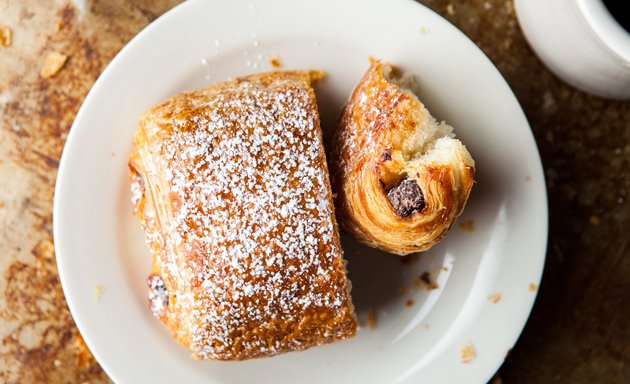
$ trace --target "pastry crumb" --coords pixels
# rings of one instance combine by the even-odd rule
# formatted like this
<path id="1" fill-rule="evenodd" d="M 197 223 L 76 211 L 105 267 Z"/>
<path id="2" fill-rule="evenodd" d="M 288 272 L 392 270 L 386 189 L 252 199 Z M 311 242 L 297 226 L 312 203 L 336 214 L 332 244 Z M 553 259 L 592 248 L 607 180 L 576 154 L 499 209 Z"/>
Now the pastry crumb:
<path id="1" fill-rule="evenodd" d="M 497 292 L 497 293 L 492 294 L 488 296 L 488 298 L 491 302 L 495 304 L 501 300 L 501 294 Z"/>
<path id="2" fill-rule="evenodd" d="M 414 305 L 414 300 L 410 299 L 407 300 L 405 305 L 408 307 L 410 307 Z"/>
<path id="3" fill-rule="evenodd" d="M 428 324 L 424 324 L 420 327 L 422 330 L 426 330 L 425 331 L 429 329 L 429 325 Z"/>
<path id="4" fill-rule="evenodd" d="M 104 288 L 99 284 L 94 284 L 93 287 L 93 297 L 95 302 L 99 302 L 101 298 L 104 291 Z"/>
<path id="5" fill-rule="evenodd" d="M 397 293 L 399 296 L 403 296 L 409 293 L 409 288 L 405 287 L 400 287 L 397 289 Z"/>
<path id="6" fill-rule="evenodd" d="M 68 59 L 68 56 L 59 52 L 53 51 L 47 57 L 43 68 L 40 73 L 42 77 L 49 79 L 57 75 L 61 70 L 65 64 Z"/>
<path id="7" fill-rule="evenodd" d="M 538 285 L 534 283 L 530 283 L 528 287 L 528 290 L 531 292 L 536 292 L 538 288 Z"/>
<path id="8" fill-rule="evenodd" d="M 552 131 L 547 131 L 545 134 L 545 140 L 550 143 L 553 144 L 554 142 L 554 135 Z"/>
<path id="9" fill-rule="evenodd" d="M 426 28 L 424 26 L 420 26 L 419 29 L 419 33 L 423 35 L 426 34 Z"/>
<path id="10" fill-rule="evenodd" d="M 275 68 L 279 68 L 282 67 L 282 64 L 279 58 L 280 57 L 273 55 L 270 60 L 270 64 Z"/>
<path id="11" fill-rule="evenodd" d="M 4 47 L 10 47 L 12 43 L 12 30 L 9 28 L 5 26 L 0 25 L 0 45 Z"/>
<path id="12" fill-rule="evenodd" d="M 376 328 L 376 324 L 377 320 L 374 310 L 370 310 L 368 313 L 367 318 L 368 327 L 370 330 L 374 330 Z"/>
<path id="13" fill-rule="evenodd" d="M 455 14 L 455 10 L 453 4 L 449 3 L 446 8 L 447 14 L 451 16 L 453 16 Z"/>
<path id="14" fill-rule="evenodd" d="M 459 226 L 462 231 L 467 232 L 472 232 L 475 230 L 474 221 L 470 219 L 471 220 L 465 220 L 459 223 Z"/>
<path id="15" fill-rule="evenodd" d="M 50 260 L 54 259 L 55 255 L 55 251 L 53 242 L 49 239 L 45 239 L 41 241 L 33 248 L 32 252 L 38 259 L 46 259 Z"/>
<path id="16" fill-rule="evenodd" d="M 470 362 L 476 357 L 476 353 L 474 347 L 469 343 L 460 349 L 461 362 L 466 364 Z"/>
<path id="17" fill-rule="evenodd" d="M 589 223 L 594 226 L 596 226 L 600 224 L 600 218 L 596 215 L 591 215 L 589 219 Z"/>
<path id="18" fill-rule="evenodd" d="M 530 175 L 526 175 L 525 177 L 525 181 L 528 182 L 532 180 L 531 176 Z"/>
<path id="19" fill-rule="evenodd" d="M 94 364 L 96 364 L 96 360 L 90 352 L 85 342 L 79 333 L 77 334 L 74 341 L 74 346 L 76 354 L 76 364 L 79 369 L 83 369 Z"/>
<path id="20" fill-rule="evenodd" d="M 509 16 L 510 15 L 514 14 L 514 6 L 512 1 L 507 1 L 506 3 L 505 1 L 505 6 L 506 12 Z"/>
<path id="21" fill-rule="evenodd" d="M 428 271 L 424 271 L 420 276 L 420 277 L 414 280 L 414 284 L 416 288 L 425 288 L 428 290 L 433 290 L 439 288 L 438 284 L 432 281 L 430 273 Z"/>

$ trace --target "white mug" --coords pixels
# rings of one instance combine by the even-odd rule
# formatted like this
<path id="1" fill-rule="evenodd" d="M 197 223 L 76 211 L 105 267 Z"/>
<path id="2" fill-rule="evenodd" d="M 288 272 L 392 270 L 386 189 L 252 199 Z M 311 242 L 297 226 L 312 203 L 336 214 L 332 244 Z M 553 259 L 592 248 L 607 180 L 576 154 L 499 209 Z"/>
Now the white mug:
<path id="1" fill-rule="evenodd" d="M 517 17 L 526 38 L 540 59 L 561 79 L 581 90 L 602 97 L 621 100 L 630 100 L 630 33 L 619 24 L 601 0 L 514 0 Z"/>

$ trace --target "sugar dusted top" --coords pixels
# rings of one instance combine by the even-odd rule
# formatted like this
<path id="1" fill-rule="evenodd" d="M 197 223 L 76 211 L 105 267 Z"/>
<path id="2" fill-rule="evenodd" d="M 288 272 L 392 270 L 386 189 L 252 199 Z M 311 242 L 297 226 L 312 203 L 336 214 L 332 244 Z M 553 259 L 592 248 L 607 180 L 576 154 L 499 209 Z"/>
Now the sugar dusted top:
<path id="1" fill-rule="evenodd" d="M 179 341 L 188 346 L 193 354 L 202 358 L 241 359 L 300 349 L 351 336 L 356 328 L 333 210 L 318 115 L 310 82 L 322 75 L 317 72 L 278 72 L 248 77 L 172 98 L 147 112 L 142 119 L 129 166 L 142 176 L 136 178 L 134 203 L 143 222 L 154 256 L 153 272 L 162 275 L 170 297 L 168 311 L 162 319 Z M 144 201 L 137 197 L 137 190 L 142 188 Z"/>

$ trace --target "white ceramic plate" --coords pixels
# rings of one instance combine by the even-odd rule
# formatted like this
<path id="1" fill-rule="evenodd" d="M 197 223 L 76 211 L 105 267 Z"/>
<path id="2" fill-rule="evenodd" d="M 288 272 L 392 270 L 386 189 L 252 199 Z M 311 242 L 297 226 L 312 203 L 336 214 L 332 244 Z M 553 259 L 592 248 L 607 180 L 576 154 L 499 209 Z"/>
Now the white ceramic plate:
<path id="1" fill-rule="evenodd" d="M 173 9 L 144 30 L 121 51 L 97 81 L 76 118 L 63 153 L 55 194 L 54 229 L 59 271 L 67 301 L 80 332 L 103 368 L 117 383 L 411 383 L 483 383 L 491 377 L 519 336 L 535 299 L 529 283 L 538 284 L 544 263 L 547 231 L 546 197 L 540 160 L 529 126 L 514 95 L 493 65 L 472 42 L 450 24 L 426 8 L 411 1 L 255 0 L 251 1 L 189 1 Z M 151 262 L 139 225 L 130 210 L 126 162 L 140 113 L 179 91 L 196 89 L 238 75 L 270 69 L 269 58 L 277 55 L 285 68 L 323 68 L 329 75 L 317 90 L 324 130 L 329 138 L 344 101 L 367 68 L 369 56 L 386 59 L 415 74 L 421 86 L 421 98 L 437 117 L 451 123 L 476 160 L 478 172 L 469 203 L 460 221 L 474 220 L 474 231 L 464 231 L 456 224 L 443 242 L 411 264 L 403 264 L 400 258 L 363 247 L 344 234 L 343 243 L 354 287 L 353 296 L 362 324 L 371 310 L 378 320 L 373 331 L 364 325 L 355 338 L 341 343 L 265 359 L 235 363 L 192 360 L 147 310 L 145 279 Z M 413 286 L 421 272 L 428 271 L 440 287 L 431 291 Z M 476 357 L 467 364 L 461 362 L 460 349 L 469 344 L 475 349 Z M 494 305 L 487 296 L 501 294 L 501 300 Z M 95 286 L 104 290 L 98 301 L 94 294 Z"/>

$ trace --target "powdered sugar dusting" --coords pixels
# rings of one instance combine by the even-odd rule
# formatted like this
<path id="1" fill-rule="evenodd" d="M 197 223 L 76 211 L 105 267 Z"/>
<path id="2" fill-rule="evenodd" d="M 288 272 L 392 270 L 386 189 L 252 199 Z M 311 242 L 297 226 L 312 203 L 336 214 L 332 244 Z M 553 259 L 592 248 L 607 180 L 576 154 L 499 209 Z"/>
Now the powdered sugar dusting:
<path id="1" fill-rule="evenodd" d="M 147 285 L 149 289 L 149 307 L 154 316 L 159 317 L 164 315 L 168 305 L 169 301 L 168 293 L 166 288 L 164 282 L 160 276 L 156 275 L 151 275 L 147 280 Z"/>
<path id="2" fill-rule="evenodd" d="M 253 357 L 297 349 L 346 337 L 354 332 L 352 312 L 339 241 L 335 226 L 318 119 L 312 112 L 314 101 L 306 89 L 284 80 L 266 87 L 256 82 L 243 81 L 216 94 L 212 88 L 192 94 L 184 101 L 172 98 L 171 114 L 150 119 L 144 128 L 149 135 L 163 135 L 148 151 L 155 169 L 147 166 L 147 180 L 157 177 L 156 169 L 168 170 L 158 176 L 164 178 L 172 210 L 163 251 L 157 259 L 171 276 L 170 293 L 176 297 L 172 313 L 189 314 L 177 320 L 191 331 L 187 342 L 192 352 L 199 356 L 221 359 Z M 150 226 L 146 225 L 148 240 L 153 241 Z"/>

